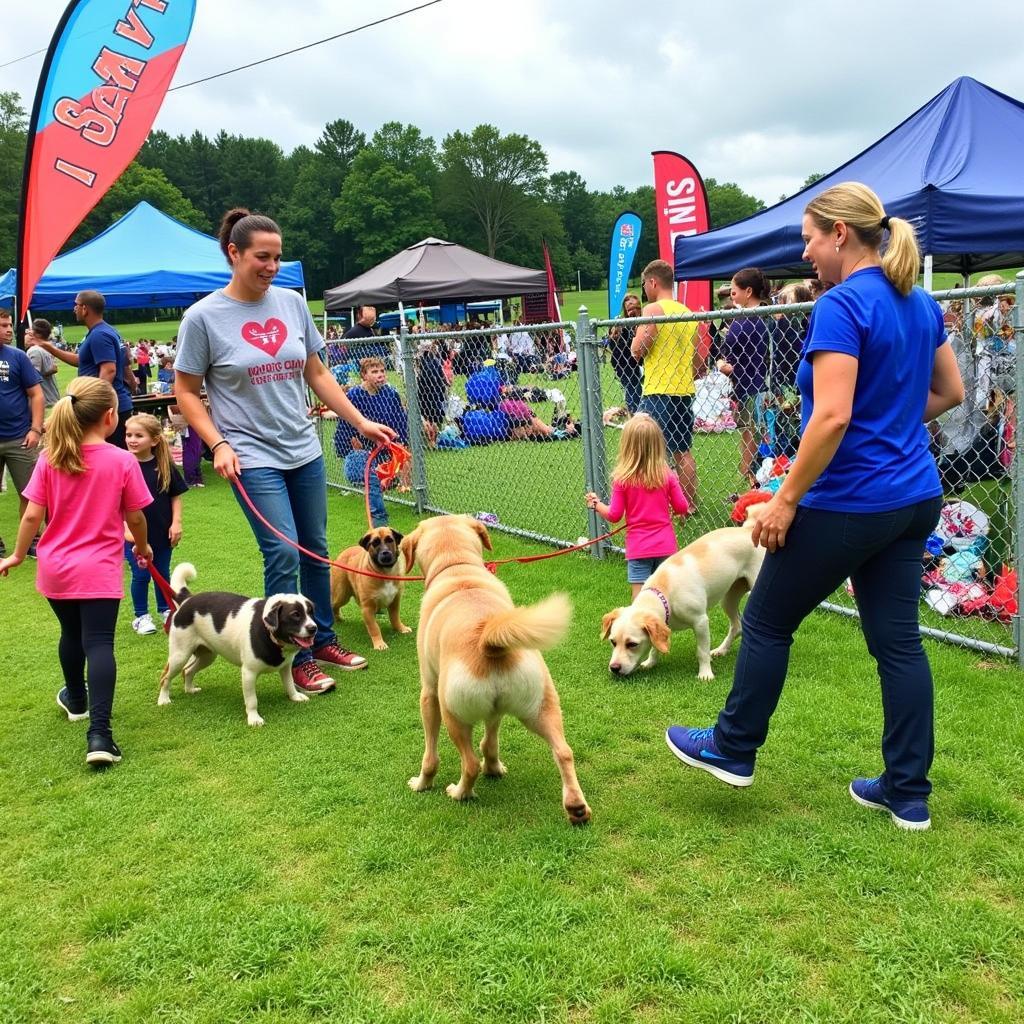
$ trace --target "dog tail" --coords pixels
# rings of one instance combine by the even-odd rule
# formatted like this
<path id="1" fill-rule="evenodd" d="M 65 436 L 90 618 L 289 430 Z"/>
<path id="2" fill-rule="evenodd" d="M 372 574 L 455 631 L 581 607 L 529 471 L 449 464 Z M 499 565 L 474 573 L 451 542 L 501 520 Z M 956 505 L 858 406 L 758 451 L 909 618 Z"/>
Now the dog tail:
<path id="1" fill-rule="evenodd" d="M 568 631 L 572 610 L 567 594 L 557 593 L 534 605 L 526 607 L 517 607 L 494 614 L 485 621 L 479 639 L 480 648 L 485 657 L 501 657 L 510 651 L 520 649 L 547 650 L 561 641 Z"/>
<path id="2" fill-rule="evenodd" d="M 180 604 L 192 595 L 186 585 L 196 577 L 195 567 L 190 563 L 180 563 L 173 571 L 170 578 L 170 587 L 174 594 L 176 603 Z"/>

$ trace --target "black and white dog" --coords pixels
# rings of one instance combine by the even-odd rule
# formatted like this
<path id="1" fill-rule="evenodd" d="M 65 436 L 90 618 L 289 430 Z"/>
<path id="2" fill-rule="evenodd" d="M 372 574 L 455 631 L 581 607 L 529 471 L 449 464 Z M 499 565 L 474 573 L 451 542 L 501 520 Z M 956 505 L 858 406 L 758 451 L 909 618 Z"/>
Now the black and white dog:
<path id="1" fill-rule="evenodd" d="M 170 622 L 168 660 L 161 677 L 158 705 L 170 704 L 170 681 L 182 671 L 185 693 L 201 692 L 193 683 L 194 676 L 213 662 L 218 654 L 241 668 L 243 694 L 248 724 L 261 727 L 265 721 L 258 715 L 255 682 L 260 674 L 277 670 L 289 700 L 305 703 L 309 697 L 295 688 L 290 668 L 299 648 L 311 648 L 316 630 L 312 601 L 299 594 L 283 594 L 264 599 L 254 599 L 227 592 L 190 593 L 186 585 L 197 576 L 193 565 L 183 562 L 174 569 L 170 582 L 178 606 Z"/>

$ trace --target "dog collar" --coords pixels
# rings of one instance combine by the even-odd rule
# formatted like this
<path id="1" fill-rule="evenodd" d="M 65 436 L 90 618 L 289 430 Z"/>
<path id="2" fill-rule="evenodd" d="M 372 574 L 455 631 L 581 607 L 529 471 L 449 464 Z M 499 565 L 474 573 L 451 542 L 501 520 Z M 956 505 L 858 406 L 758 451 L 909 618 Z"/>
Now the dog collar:
<path id="1" fill-rule="evenodd" d="M 658 597 L 664 609 L 666 626 L 668 625 L 670 620 L 670 607 L 667 599 L 663 592 L 653 587 L 645 587 L 641 590 L 652 593 Z"/>

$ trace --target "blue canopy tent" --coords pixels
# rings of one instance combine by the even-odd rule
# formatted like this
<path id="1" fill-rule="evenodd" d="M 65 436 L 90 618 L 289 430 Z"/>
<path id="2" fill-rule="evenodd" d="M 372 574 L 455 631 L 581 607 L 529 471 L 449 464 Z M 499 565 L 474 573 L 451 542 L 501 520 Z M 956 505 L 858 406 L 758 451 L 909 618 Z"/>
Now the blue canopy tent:
<path id="1" fill-rule="evenodd" d="M 184 307 L 228 283 L 231 274 L 217 240 L 196 230 L 159 211 L 143 201 L 99 235 L 52 261 L 33 294 L 30 310 L 70 309 L 76 294 L 87 288 L 103 293 L 108 308 Z M 302 262 L 283 263 L 274 284 L 282 287 L 304 289 Z M 13 269 L 0 278 L 0 305 L 11 305 L 17 275 Z"/>
<path id="2" fill-rule="evenodd" d="M 968 77 L 961 77 L 877 142 L 827 176 L 775 206 L 743 220 L 704 234 L 678 238 L 674 247 L 675 275 L 678 280 L 728 278 L 740 269 L 752 265 L 779 276 L 806 276 L 810 265 L 802 261 L 801 219 L 806 202 L 835 183 L 854 180 L 867 184 L 880 195 L 887 213 L 909 219 L 917 230 L 922 253 L 933 258 L 933 270 L 963 273 L 1024 265 L 1024 104 Z"/>

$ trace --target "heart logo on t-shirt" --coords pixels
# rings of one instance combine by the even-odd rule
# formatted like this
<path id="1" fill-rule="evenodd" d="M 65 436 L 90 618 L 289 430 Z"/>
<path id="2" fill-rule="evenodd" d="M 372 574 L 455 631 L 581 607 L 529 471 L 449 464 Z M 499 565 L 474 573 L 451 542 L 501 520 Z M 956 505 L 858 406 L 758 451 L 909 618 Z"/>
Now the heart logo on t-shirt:
<path id="1" fill-rule="evenodd" d="M 246 342 L 271 356 L 276 356 L 287 338 L 288 334 L 286 326 L 281 320 L 271 317 L 264 325 L 251 321 L 244 324 L 241 330 L 242 337 Z"/>

